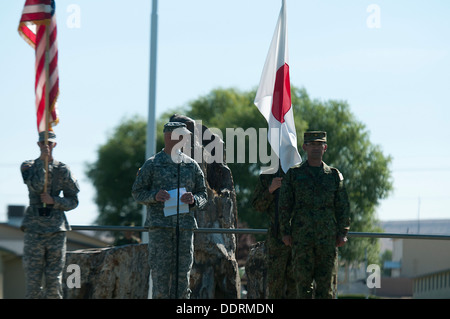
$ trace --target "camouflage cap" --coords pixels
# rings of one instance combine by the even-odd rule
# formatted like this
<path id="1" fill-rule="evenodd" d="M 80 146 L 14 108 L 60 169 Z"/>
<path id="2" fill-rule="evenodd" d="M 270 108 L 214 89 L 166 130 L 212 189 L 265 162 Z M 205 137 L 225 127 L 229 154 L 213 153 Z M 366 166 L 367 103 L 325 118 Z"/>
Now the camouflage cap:
<path id="1" fill-rule="evenodd" d="M 56 142 L 56 136 L 54 132 L 53 131 L 49 131 L 48 134 L 48 141 L 53 143 Z M 37 141 L 41 142 L 45 141 L 45 131 L 43 131 L 39 133 L 39 140 Z"/>
<path id="2" fill-rule="evenodd" d="M 163 133 L 172 132 L 176 130 L 178 131 L 175 133 L 179 133 L 181 135 L 191 134 L 191 133 L 187 128 L 186 124 L 185 124 L 181 122 L 169 122 L 164 125 L 164 128 Z"/>
<path id="3" fill-rule="evenodd" d="M 304 133 L 304 143 L 312 142 L 316 141 L 318 142 L 322 142 L 326 143 L 327 141 L 326 131 L 309 131 Z"/>

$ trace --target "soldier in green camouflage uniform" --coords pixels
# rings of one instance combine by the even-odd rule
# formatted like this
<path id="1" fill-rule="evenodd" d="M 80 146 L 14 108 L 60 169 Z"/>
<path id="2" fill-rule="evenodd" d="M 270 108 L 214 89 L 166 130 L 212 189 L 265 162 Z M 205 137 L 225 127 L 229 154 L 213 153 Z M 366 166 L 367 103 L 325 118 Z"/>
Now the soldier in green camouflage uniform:
<path id="1" fill-rule="evenodd" d="M 56 144 L 56 135 L 50 130 L 47 147 L 44 141 L 44 131 L 39 134 L 39 146 L 42 153 L 38 159 L 22 162 L 21 171 L 24 183 L 27 185 L 29 193 L 29 202 L 21 228 L 24 232 L 24 248 L 23 263 L 26 276 L 26 298 L 62 298 L 62 272 L 65 265 L 66 241 L 66 233 L 70 228 L 64 212 L 78 207 L 78 197 L 79 187 L 77 181 L 66 164 L 53 160 L 52 151 Z M 45 157 L 49 157 L 48 172 L 47 193 L 44 193 Z M 44 278 L 44 287 L 40 287 Z M 44 202 L 47 208 L 42 208 Z"/>
<path id="2" fill-rule="evenodd" d="M 287 246 L 283 243 L 279 225 L 279 215 L 277 211 L 277 206 L 278 202 L 277 198 L 284 174 L 285 173 L 281 170 L 275 173 L 268 171 L 262 173 L 259 177 L 258 182 L 255 188 L 252 201 L 253 208 L 266 214 L 270 218 L 270 222 L 266 240 L 268 269 L 267 278 L 269 293 L 268 297 L 272 299 L 289 298 L 295 298 L 296 294 L 296 287 L 292 277 L 291 254 L 291 248 Z"/>
<path id="3" fill-rule="evenodd" d="M 294 274 L 297 286 L 297 298 L 310 298 L 311 283 L 314 279 L 316 285 L 314 293 L 315 298 L 333 298 L 333 271 L 335 266 L 337 247 L 343 246 L 347 240 L 346 236 L 349 230 L 349 202 L 342 175 L 337 169 L 329 166 L 321 160 L 327 148 L 326 139 L 326 132 L 314 131 L 305 133 L 303 148 L 307 153 L 308 160 L 289 170 L 283 181 L 280 193 L 279 206 L 281 218 L 281 230 L 285 244 L 292 247 L 293 254 Z"/>
<path id="4" fill-rule="evenodd" d="M 169 122 L 164 127 L 165 148 L 147 160 L 138 172 L 136 179 L 132 188 L 132 195 L 136 201 L 147 206 L 147 213 L 146 226 L 149 226 L 149 260 L 153 285 L 152 298 L 189 298 L 190 294 L 189 283 L 189 276 L 193 261 L 193 230 L 198 227 L 194 214 L 194 210 L 203 208 L 207 201 L 207 196 L 204 176 L 197 162 L 180 151 L 182 140 L 172 136 L 172 132 L 176 135 L 190 134 L 184 123 L 176 122 Z M 176 292 L 176 236 L 177 215 L 164 217 L 164 203 L 170 197 L 167 191 L 178 188 L 178 166 L 180 174 L 180 187 L 186 188 L 186 193 L 180 197 L 181 202 L 189 204 L 189 213 L 179 214 L 179 252 L 178 291 Z"/>

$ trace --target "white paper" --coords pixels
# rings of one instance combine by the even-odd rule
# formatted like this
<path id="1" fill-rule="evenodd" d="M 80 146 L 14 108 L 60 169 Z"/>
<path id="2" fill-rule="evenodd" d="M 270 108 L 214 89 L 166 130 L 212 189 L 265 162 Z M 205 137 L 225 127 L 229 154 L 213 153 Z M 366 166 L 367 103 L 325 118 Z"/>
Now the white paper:
<path id="1" fill-rule="evenodd" d="M 165 217 L 175 215 L 177 214 L 177 189 L 173 189 L 168 191 L 170 198 L 164 204 L 164 213 Z M 179 201 L 179 212 L 180 214 L 189 212 L 189 205 Z M 179 190 L 180 198 L 185 192 L 186 194 L 186 189 L 184 188 L 180 188 Z"/>

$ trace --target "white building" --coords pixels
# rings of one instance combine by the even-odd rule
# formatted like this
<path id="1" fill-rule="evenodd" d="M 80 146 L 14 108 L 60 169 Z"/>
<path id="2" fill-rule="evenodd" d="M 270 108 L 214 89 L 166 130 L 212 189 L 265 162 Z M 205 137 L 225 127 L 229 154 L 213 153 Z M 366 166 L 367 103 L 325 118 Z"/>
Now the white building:
<path id="1" fill-rule="evenodd" d="M 450 298 L 450 240 L 424 239 L 389 239 L 392 248 L 392 279 L 405 282 L 409 284 L 411 288 L 411 294 L 413 298 Z M 421 221 L 405 221 L 383 222 L 382 225 L 386 233 L 420 234 L 425 235 L 450 235 L 450 220 L 423 220 Z"/>

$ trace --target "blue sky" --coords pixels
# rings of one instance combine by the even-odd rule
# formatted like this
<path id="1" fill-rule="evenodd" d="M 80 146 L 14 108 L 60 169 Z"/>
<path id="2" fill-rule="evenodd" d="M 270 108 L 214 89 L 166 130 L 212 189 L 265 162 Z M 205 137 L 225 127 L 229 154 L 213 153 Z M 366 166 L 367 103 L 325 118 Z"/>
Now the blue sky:
<path id="1" fill-rule="evenodd" d="M 287 8 L 291 83 L 297 87 L 305 87 L 311 98 L 322 100 L 336 99 L 347 101 L 355 117 L 366 126 L 372 143 L 380 146 L 384 153 L 393 157 L 392 167 L 394 191 L 377 209 L 377 218 L 384 220 L 450 218 L 450 169 L 446 165 L 450 160 L 449 140 L 450 136 L 450 40 L 450 3 L 444 0 L 414 1 L 319 0 L 315 1 L 287 0 Z M 95 190 L 84 174 L 86 163 L 95 162 L 98 147 L 107 141 L 108 135 L 123 119 L 138 115 L 148 117 L 148 100 L 151 0 L 57 0 L 60 94 L 59 100 L 60 122 L 55 128 L 59 143 L 54 151 L 55 159 L 68 163 L 79 180 L 81 188 L 79 208 L 67 213 L 68 221 L 75 225 L 91 224 L 97 216 L 97 208 L 94 202 Z M 158 3 L 157 117 L 166 110 L 182 106 L 217 87 L 249 90 L 257 87 L 281 5 L 281 0 L 165 0 Z M 7 205 L 27 205 L 27 191 L 19 172 L 21 161 L 38 157 L 36 120 L 34 101 L 34 52 L 18 34 L 17 29 L 24 1 L 7 1 L 0 12 L 0 28 L 3 38 L 0 59 L 1 134 L 2 156 L 0 160 L 0 221 L 5 221 Z"/>

